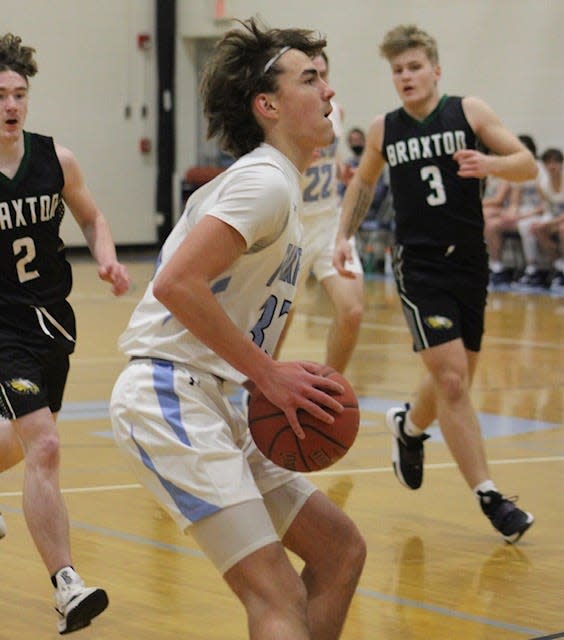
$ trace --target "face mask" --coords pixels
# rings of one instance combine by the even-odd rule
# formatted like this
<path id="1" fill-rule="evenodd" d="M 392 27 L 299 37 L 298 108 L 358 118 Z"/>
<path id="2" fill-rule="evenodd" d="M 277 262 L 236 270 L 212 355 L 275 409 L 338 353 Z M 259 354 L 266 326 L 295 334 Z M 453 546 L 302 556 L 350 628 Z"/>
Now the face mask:
<path id="1" fill-rule="evenodd" d="M 362 153 L 364 149 L 364 146 L 360 145 L 354 145 L 350 147 L 352 148 L 351 149 L 355 155 L 360 156 Z"/>

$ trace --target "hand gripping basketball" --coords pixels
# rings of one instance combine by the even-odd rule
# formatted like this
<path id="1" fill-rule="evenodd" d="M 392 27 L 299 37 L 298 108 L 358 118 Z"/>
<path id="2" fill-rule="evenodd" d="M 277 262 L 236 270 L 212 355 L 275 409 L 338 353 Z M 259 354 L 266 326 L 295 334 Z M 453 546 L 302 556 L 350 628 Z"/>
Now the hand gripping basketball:
<path id="1" fill-rule="evenodd" d="M 283 411 L 268 400 L 260 390 L 254 389 L 249 401 L 248 414 L 249 427 L 253 438 L 260 451 L 275 464 L 287 469 L 304 472 L 319 471 L 332 465 L 345 455 L 354 442 L 358 432 L 360 417 L 357 397 L 352 387 L 343 375 L 329 367 L 324 367 L 318 374 L 338 382 L 344 389 L 344 393 L 333 395 L 343 406 L 342 413 L 335 413 L 325 408 L 335 418 L 332 424 L 325 423 L 302 410 L 298 411 L 299 422 L 305 433 L 305 438 L 301 440 L 296 436 Z"/>

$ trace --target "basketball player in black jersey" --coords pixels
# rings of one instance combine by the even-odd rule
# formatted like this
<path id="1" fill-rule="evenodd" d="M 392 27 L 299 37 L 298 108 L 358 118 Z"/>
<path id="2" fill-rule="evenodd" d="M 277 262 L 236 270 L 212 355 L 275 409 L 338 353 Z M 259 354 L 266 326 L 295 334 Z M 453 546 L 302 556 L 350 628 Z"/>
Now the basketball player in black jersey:
<path id="1" fill-rule="evenodd" d="M 368 133 L 366 146 L 355 176 L 347 189 L 334 261 L 341 274 L 346 275 L 345 260 L 349 258 L 347 238 L 354 233 L 366 214 L 377 178 L 388 162 L 396 216 L 396 245 L 393 252 L 393 265 L 397 288 L 416 352 L 420 354 L 428 374 L 411 406 L 390 409 L 386 420 L 393 434 L 393 458 L 395 472 L 400 482 L 411 489 L 420 488 L 423 477 L 423 445 L 426 428 L 437 418 L 449 448 L 465 480 L 478 499 L 485 514 L 507 542 L 516 542 L 533 522 L 533 516 L 519 508 L 497 490 L 489 472 L 478 419 L 470 399 L 470 388 L 477 364 L 483 331 L 488 279 L 488 267 L 479 181 L 489 174 L 515 182 L 534 178 L 538 169 L 532 155 L 504 125 L 486 103 L 475 97 L 448 97 L 439 95 L 438 84 L 441 75 L 435 39 L 415 26 L 401 25 L 387 33 L 381 45 L 381 54 L 390 62 L 394 84 L 403 106 L 399 110 L 376 117 Z M 489 153 L 479 151 L 483 144 Z"/>
<path id="2" fill-rule="evenodd" d="M 124 266 L 117 261 L 115 248 L 108 225 L 85 184 L 77 161 L 70 151 L 54 143 L 52 138 L 23 130 L 28 105 L 28 79 L 37 72 L 33 48 L 22 46 L 20 37 L 8 34 L 0 38 L 0 472 L 24 459 L 23 511 L 28 528 L 55 587 L 55 604 L 59 615 L 58 630 L 62 634 L 82 628 L 107 607 L 108 599 L 105 590 L 95 587 L 87 588 L 74 570 L 70 550 L 68 516 L 59 488 L 59 441 L 55 420 L 60 409 L 69 366 L 69 356 L 74 350 L 76 336 L 74 314 L 67 300 L 72 285 L 71 272 L 59 231 L 66 204 L 82 229 L 101 278 L 111 284 L 114 295 L 123 294 L 129 288 L 129 277 Z"/>

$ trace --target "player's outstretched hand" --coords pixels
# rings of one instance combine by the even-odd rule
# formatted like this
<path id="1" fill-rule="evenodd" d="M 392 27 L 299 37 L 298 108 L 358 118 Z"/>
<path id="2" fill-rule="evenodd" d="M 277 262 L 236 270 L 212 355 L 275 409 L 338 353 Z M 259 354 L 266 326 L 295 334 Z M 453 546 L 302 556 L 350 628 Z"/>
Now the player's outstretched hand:
<path id="1" fill-rule="evenodd" d="M 302 440 L 305 436 L 297 416 L 298 409 L 302 409 L 324 422 L 331 424 L 334 420 L 333 416 L 324 409 L 324 407 L 336 413 L 342 413 L 343 407 L 331 394 L 341 394 L 345 391 L 340 384 L 319 374 L 324 365 L 307 361 L 289 362 L 273 361 L 268 375 L 261 382 L 261 390 L 268 399 L 283 410 L 295 434 Z"/>
<path id="2" fill-rule="evenodd" d="M 127 292 L 130 286 L 130 277 L 126 267 L 122 264 L 116 261 L 99 267 L 98 272 L 100 279 L 111 284 L 112 286 L 112 293 L 117 296 L 122 295 Z"/>

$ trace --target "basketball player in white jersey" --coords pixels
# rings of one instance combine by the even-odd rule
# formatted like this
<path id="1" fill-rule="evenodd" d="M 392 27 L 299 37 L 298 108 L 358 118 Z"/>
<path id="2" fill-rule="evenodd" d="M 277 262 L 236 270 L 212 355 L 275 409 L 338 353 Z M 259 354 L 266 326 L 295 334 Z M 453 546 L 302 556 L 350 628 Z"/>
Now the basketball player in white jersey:
<path id="1" fill-rule="evenodd" d="M 246 609 L 250 637 L 256 640 L 338 639 L 364 563 L 366 546 L 354 523 L 306 478 L 274 465 L 257 451 L 242 414 L 230 404 L 225 382 L 241 384 L 247 379 L 284 411 L 297 436 L 304 437 L 296 413 L 299 407 L 330 423 L 332 419 L 324 408 L 342 409 L 329 394 L 341 386 L 316 374 L 321 366 L 306 362 L 282 362 L 271 358 L 295 293 L 302 253 L 300 173 L 306 169 L 315 148 L 325 146 L 334 138 L 329 116 L 333 93 L 310 60 L 326 43 L 309 31 L 294 29 L 264 29 L 252 18 L 226 34 L 209 61 L 202 80 L 202 100 L 209 123 L 208 134 L 219 138 L 224 149 L 239 159 L 223 173 L 192 195 L 179 222 L 163 246 L 154 276 L 120 340 L 120 347 L 131 359 L 115 385 L 110 408 L 115 438 L 139 478 L 182 529 L 189 530 Z M 284 545 L 305 562 L 301 576 L 293 568 Z"/>
<path id="2" fill-rule="evenodd" d="M 314 159 L 304 173 L 303 186 L 304 207 L 303 212 L 304 238 L 301 276 L 297 295 L 311 272 L 325 289 L 332 304 L 334 315 L 327 337 L 326 364 L 343 373 L 356 345 L 361 323 L 363 308 L 363 270 L 353 237 L 350 241 L 352 258 L 349 267 L 354 276 L 351 280 L 340 275 L 332 264 L 336 234 L 339 222 L 339 198 L 337 190 L 340 167 L 338 147 L 344 131 L 342 107 L 332 100 L 332 110 L 329 117 L 333 125 L 334 137 L 331 144 L 314 152 Z M 313 58 L 313 62 L 323 80 L 328 81 L 328 59 L 324 51 Z"/>

